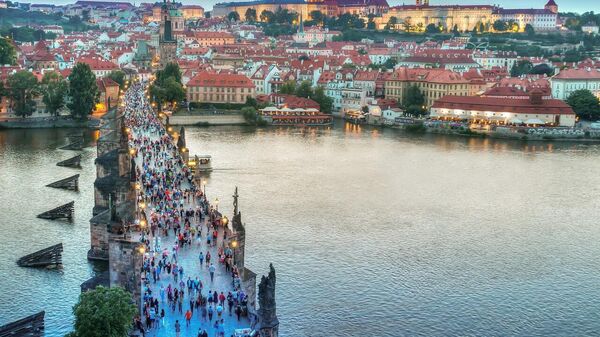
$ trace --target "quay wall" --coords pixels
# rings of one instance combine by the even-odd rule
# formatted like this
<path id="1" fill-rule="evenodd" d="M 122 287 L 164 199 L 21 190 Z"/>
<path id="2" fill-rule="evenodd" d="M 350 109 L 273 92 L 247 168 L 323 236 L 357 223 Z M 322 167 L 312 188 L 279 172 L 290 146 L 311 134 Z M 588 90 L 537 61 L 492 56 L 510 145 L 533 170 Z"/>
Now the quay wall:
<path id="1" fill-rule="evenodd" d="M 172 125 L 192 126 L 215 125 L 246 125 L 246 122 L 244 118 L 241 114 L 228 114 L 226 115 L 173 115 L 169 117 L 169 124 Z"/>

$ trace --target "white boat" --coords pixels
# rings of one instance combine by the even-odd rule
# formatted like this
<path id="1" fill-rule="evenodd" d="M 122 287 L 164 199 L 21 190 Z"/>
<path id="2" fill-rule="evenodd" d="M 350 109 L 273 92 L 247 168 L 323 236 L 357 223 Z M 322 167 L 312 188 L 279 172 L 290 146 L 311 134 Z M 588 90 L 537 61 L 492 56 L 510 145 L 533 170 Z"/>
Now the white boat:
<path id="1" fill-rule="evenodd" d="M 212 171 L 211 160 L 211 156 L 209 155 L 196 155 L 195 154 L 194 159 L 188 161 L 188 167 L 190 167 L 195 173 Z"/>

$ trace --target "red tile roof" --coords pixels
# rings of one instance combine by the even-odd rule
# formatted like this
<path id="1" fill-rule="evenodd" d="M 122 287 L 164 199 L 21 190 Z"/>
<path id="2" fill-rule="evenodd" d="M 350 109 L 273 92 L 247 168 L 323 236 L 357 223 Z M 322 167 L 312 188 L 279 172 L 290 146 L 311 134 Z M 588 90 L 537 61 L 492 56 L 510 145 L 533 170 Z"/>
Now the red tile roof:
<path id="1" fill-rule="evenodd" d="M 573 115 L 575 114 L 570 106 L 561 100 L 553 99 L 545 99 L 541 100 L 541 104 L 532 104 L 530 99 L 514 99 L 472 96 L 453 96 L 449 95 L 441 98 L 434 102 L 433 108 L 459 109 L 466 110 L 500 112 L 528 113 L 531 114 L 564 114 Z"/>
<path id="2" fill-rule="evenodd" d="M 201 72 L 195 76 L 188 82 L 187 86 L 210 87 L 240 87 L 253 88 L 255 87 L 253 83 L 249 78 L 244 75 L 240 74 L 229 74 L 217 73 Z"/>
<path id="3" fill-rule="evenodd" d="M 588 68 L 584 68 L 582 69 L 567 69 L 560 71 L 560 73 L 553 77 L 556 79 L 574 80 L 585 79 L 600 79 L 600 70 Z"/>

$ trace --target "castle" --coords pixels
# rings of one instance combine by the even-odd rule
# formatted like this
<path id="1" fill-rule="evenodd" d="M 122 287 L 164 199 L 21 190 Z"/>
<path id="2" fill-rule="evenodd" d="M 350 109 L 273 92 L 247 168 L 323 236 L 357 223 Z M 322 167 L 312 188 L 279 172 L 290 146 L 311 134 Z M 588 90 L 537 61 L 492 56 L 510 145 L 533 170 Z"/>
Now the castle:
<path id="1" fill-rule="evenodd" d="M 549 0 L 543 9 L 506 9 L 491 5 L 429 5 L 429 0 L 416 0 L 415 5 L 403 5 L 390 7 L 386 0 L 259 0 L 255 1 L 220 3 L 214 6 L 212 15 L 216 17 L 225 17 L 231 12 L 237 12 L 243 21 L 247 9 L 254 9 L 260 21 L 261 12 L 266 11 L 276 12 L 279 8 L 300 14 L 306 19 L 312 11 L 318 11 L 327 16 L 338 16 L 346 13 L 358 15 L 366 20 L 369 16 L 373 17 L 378 29 L 383 29 L 390 21 L 393 16 L 396 20 L 396 28 L 403 30 L 423 31 L 428 25 L 433 24 L 439 27 L 443 31 L 450 31 L 454 29 L 461 31 L 471 31 L 483 27 L 487 32 L 496 20 L 516 23 L 519 31 L 524 31 L 526 26 L 530 25 L 537 31 L 551 31 L 557 29 L 558 13 L 558 6 L 554 0 Z"/>

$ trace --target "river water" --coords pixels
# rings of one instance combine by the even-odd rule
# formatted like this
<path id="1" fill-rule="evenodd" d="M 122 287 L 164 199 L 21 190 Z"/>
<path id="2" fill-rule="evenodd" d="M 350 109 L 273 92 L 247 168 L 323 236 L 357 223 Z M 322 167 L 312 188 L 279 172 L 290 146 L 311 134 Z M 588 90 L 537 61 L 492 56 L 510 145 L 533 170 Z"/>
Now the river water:
<path id="1" fill-rule="evenodd" d="M 247 266 L 260 275 L 266 273 L 271 261 L 277 270 L 277 300 L 281 336 L 588 336 L 600 334 L 600 227 L 597 221 L 600 215 L 600 145 L 552 144 L 439 136 L 411 136 L 398 131 L 339 125 L 329 129 L 257 129 L 238 127 L 193 128 L 185 130 L 191 154 L 212 154 L 214 171 L 208 176 L 207 193 L 211 199 L 219 198 L 219 210 L 231 215 L 233 188 L 239 186 L 240 207 L 247 230 Z M 84 257 L 90 241 L 88 220 L 91 215 L 94 149 L 85 149 L 79 194 L 42 187 L 77 170 L 56 167 L 55 162 L 72 156 L 72 151 L 54 150 L 64 143 L 69 130 L 0 131 L 0 188 L 2 192 L 0 227 L 3 243 L 0 253 L 0 324 L 43 309 L 47 309 L 47 336 L 60 336 L 70 329 L 70 310 L 79 293 L 78 285 L 100 268 L 88 264 Z M 14 262 L 20 255 L 60 241 L 65 243 L 64 270 L 52 271 L 18 268 Z M 35 219 L 36 214 L 70 200 L 76 200 L 76 218 L 73 224 Z"/>

